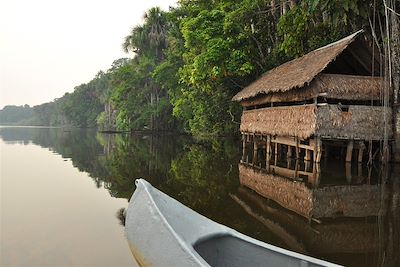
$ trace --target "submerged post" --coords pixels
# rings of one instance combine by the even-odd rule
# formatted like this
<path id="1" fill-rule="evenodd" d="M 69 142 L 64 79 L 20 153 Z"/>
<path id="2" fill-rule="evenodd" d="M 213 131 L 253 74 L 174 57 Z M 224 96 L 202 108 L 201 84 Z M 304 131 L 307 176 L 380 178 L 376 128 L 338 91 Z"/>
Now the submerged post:
<path id="1" fill-rule="evenodd" d="M 346 162 L 351 162 L 352 160 L 352 155 L 354 143 L 352 140 L 348 142 L 346 154 Z"/>

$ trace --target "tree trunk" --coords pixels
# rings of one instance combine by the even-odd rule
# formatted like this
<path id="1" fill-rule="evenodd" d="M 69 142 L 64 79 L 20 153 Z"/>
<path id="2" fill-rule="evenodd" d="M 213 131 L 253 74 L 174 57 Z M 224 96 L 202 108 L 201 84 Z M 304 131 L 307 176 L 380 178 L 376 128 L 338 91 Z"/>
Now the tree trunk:
<path id="1" fill-rule="evenodd" d="M 399 17 L 393 12 L 388 12 L 389 19 L 390 45 L 390 51 L 387 52 L 390 53 L 391 73 L 392 88 L 391 89 L 393 93 L 393 121 L 392 119 L 395 140 L 392 149 L 394 156 L 392 157 L 395 161 L 400 162 L 400 24 Z M 396 11 L 395 5 L 389 7 Z"/>
<path id="2" fill-rule="evenodd" d="M 285 0 L 281 0 L 281 5 L 282 15 L 284 15 L 287 11 L 287 1 Z"/>

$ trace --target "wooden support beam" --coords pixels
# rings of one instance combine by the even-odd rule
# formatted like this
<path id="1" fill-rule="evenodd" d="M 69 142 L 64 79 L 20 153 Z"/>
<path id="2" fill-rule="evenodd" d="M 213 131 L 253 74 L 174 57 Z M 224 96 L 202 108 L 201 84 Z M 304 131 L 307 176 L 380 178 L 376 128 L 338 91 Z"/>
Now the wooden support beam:
<path id="1" fill-rule="evenodd" d="M 351 163 L 350 162 L 346 162 L 345 165 L 345 171 L 346 179 L 348 183 L 351 183 L 352 179 L 351 167 Z"/>
<path id="2" fill-rule="evenodd" d="M 313 166 L 313 175 L 308 177 L 308 182 L 315 188 L 316 186 L 317 188 L 320 183 L 320 173 L 321 175 L 320 168 L 320 164 L 314 163 Z"/>
<path id="3" fill-rule="evenodd" d="M 354 142 L 352 140 L 348 142 L 346 154 L 346 162 L 351 162 L 352 160 L 352 155 Z"/>
<path id="4" fill-rule="evenodd" d="M 299 143 L 300 143 L 298 138 L 296 136 L 295 140 L 296 144 L 296 159 L 298 159 L 300 158 L 299 154 L 300 156 L 300 152 Z"/>
<path id="5" fill-rule="evenodd" d="M 269 155 L 271 154 L 271 136 L 269 135 L 267 135 L 266 146 L 266 154 Z"/>
<path id="6" fill-rule="evenodd" d="M 254 136 L 253 139 L 253 164 L 257 164 L 258 156 L 258 143 L 256 139 L 256 136 Z"/>
<path id="7" fill-rule="evenodd" d="M 322 155 L 322 141 L 319 137 L 318 139 L 317 154 L 317 161 L 315 162 L 320 163 Z"/>
<path id="8" fill-rule="evenodd" d="M 314 158 L 314 162 L 319 163 L 320 163 L 322 154 L 322 141 L 320 137 L 316 137 L 314 143 L 315 141 Z"/>
<path id="9" fill-rule="evenodd" d="M 298 159 L 296 159 L 295 166 L 294 174 L 294 178 L 297 178 L 299 174 L 298 175 L 299 169 L 299 164 Z"/>
<path id="10" fill-rule="evenodd" d="M 246 148 L 246 136 L 244 135 L 242 135 L 242 161 L 244 161 L 246 156 L 246 151 L 247 153 Z"/>
<path id="11" fill-rule="evenodd" d="M 266 169 L 269 173 L 270 169 L 270 166 L 271 154 L 266 154 Z"/>
<path id="12" fill-rule="evenodd" d="M 312 159 L 311 154 L 311 150 L 306 149 L 305 152 L 305 159 L 306 161 L 310 161 Z"/>
<path id="13" fill-rule="evenodd" d="M 304 149 L 314 150 L 314 146 L 313 146 L 311 141 L 310 144 L 311 145 L 301 144 L 301 143 L 295 140 L 299 138 L 293 137 L 286 137 L 276 136 L 271 139 L 271 142 L 276 143 L 284 144 L 285 145 L 289 145 L 293 147 L 299 146 L 297 147 Z"/>
<path id="14" fill-rule="evenodd" d="M 364 149 L 363 148 L 359 148 L 358 151 L 358 162 L 361 163 L 363 159 L 363 153 Z"/>
<path id="15" fill-rule="evenodd" d="M 292 146 L 288 145 L 287 146 L 287 158 L 290 158 L 288 159 L 292 158 Z"/>

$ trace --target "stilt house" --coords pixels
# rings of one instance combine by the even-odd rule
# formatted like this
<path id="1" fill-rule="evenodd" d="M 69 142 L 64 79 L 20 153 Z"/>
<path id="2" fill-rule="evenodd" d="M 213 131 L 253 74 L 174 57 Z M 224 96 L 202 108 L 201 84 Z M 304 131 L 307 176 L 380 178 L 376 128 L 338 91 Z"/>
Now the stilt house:
<path id="1" fill-rule="evenodd" d="M 382 105 L 382 90 L 383 80 L 380 76 L 380 55 L 376 48 L 368 45 L 362 30 L 335 42 L 320 48 L 268 71 L 255 81 L 234 96 L 232 100 L 240 103 L 244 108 L 241 120 L 240 130 L 245 142 L 253 138 L 255 149 L 258 141 L 264 142 L 267 154 L 272 152 L 274 142 L 276 151 L 278 144 L 283 144 L 288 147 L 288 153 L 292 153 L 291 148 L 295 147 L 298 159 L 300 149 L 305 149 L 305 159 L 310 161 L 312 151 L 314 161 L 319 162 L 322 152 L 322 142 L 339 140 L 347 145 L 346 161 L 351 161 L 353 147 L 359 150 L 358 158 L 361 162 L 363 155 L 364 141 L 373 141 L 382 140 L 385 135 L 391 136 L 391 126 L 385 128 L 385 119 L 389 124 L 391 120 L 391 109 Z"/>

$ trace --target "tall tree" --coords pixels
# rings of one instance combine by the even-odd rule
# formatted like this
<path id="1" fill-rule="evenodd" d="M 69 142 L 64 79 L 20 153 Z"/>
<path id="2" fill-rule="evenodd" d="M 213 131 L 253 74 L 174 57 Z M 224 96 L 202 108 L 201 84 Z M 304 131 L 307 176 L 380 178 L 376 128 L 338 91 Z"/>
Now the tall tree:
<path id="1" fill-rule="evenodd" d="M 138 62 L 150 60 L 154 67 L 148 72 L 147 82 L 143 86 L 148 88 L 149 93 L 150 117 L 150 130 L 157 131 L 165 127 L 160 121 L 162 117 L 160 113 L 166 110 L 162 109 L 165 105 L 161 104 L 170 102 L 160 99 L 168 97 L 165 91 L 162 91 L 160 86 L 153 81 L 152 72 L 156 65 L 160 64 L 164 57 L 163 51 L 166 47 L 166 43 L 167 21 L 165 13 L 158 7 L 153 7 L 144 14 L 144 24 L 133 28 L 131 34 L 126 37 L 123 46 L 126 52 L 131 51 L 136 53 L 137 60 Z"/>

